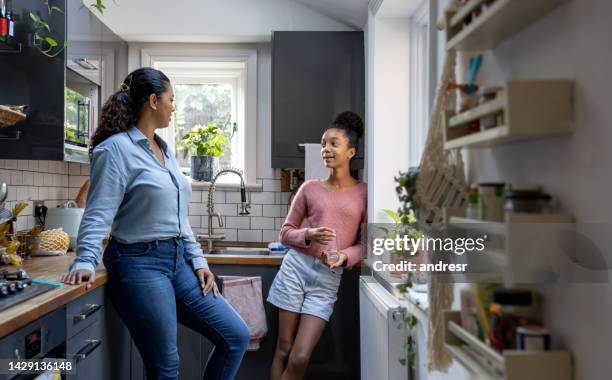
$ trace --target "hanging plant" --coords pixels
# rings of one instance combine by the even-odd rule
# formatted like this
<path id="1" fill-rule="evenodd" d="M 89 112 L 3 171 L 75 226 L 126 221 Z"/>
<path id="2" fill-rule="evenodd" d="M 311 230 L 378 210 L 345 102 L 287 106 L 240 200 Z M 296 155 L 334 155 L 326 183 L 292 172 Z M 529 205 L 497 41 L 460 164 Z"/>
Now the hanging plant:
<path id="1" fill-rule="evenodd" d="M 88 5 L 86 3 L 85 5 L 85 0 L 81 0 L 82 7 L 83 6 L 93 9 L 91 10 L 97 10 L 101 15 L 103 14 L 106 7 L 104 4 L 103 0 L 97 0 L 93 3 Z"/>
<path id="2" fill-rule="evenodd" d="M 60 47 L 58 42 L 52 37 L 50 25 L 34 12 L 29 12 L 30 17 L 33 22 L 34 32 L 34 39 L 33 44 L 41 53 L 50 58 L 53 58 L 57 56 L 70 45 L 69 41 L 64 40 L 62 46 Z M 48 12 L 48 16 L 51 17 L 54 11 L 63 14 L 65 12 L 60 8 L 56 6 L 52 6 L 49 4 L 49 0 L 44 0 L 43 3 L 47 6 Z"/>
<path id="3" fill-rule="evenodd" d="M 70 41 L 64 40 L 61 47 L 56 39 L 52 37 L 52 32 L 48 22 L 44 20 L 37 14 L 33 12 L 29 12 L 30 18 L 32 20 L 34 29 L 34 40 L 33 44 L 41 53 L 50 58 L 56 57 L 70 45 Z M 101 14 L 103 14 L 106 7 L 104 4 L 103 0 L 96 0 L 94 3 L 87 5 L 84 0 L 81 0 L 81 5 L 96 10 Z M 63 10 L 57 6 L 53 5 L 50 5 L 49 0 L 43 0 L 43 2 L 46 6 L 50 18 L 54 12 L 64 14 Z M 0 41 L 4 41 L 3 37 Z"/>

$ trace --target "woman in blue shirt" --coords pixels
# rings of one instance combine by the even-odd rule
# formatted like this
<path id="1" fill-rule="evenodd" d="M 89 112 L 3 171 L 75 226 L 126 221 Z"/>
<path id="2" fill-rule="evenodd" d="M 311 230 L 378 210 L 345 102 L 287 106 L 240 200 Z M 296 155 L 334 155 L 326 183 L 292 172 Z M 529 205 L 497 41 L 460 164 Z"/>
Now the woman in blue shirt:
<path id="1" fill-rule="evenodd" d="M 79 230 L 77 245 L 77 256 L 62 281 L 68 284 L 86 283 L 87 289 L 93 284 L 103 240 L 110 231 L 111 237 L 102 257 L 108 274 L 108 288 L 111 300 L 130 332 L 144 360 L 148 379 L 176 379 L 178 375 L 177 321 L 201 333 L 215 344 L 215 350 L 208 363 L 204 377 L 208 379 L 233 379 L 249 342 L 249 330 L 242 319 L 218 292 L 214 277 L 189 225 L 187 213 L 191 195 L 191 184 L 182 174 L 173 154 L 154 130 L 168 126 L 172 115 L 174 94 L 168 78 L 160 71 L 150 68 L 141 68 L 128 75 L 118 92 L 109 99 L 102 109 L 99 126 L 92 139 L 90 181 L 87 204 Z"/>

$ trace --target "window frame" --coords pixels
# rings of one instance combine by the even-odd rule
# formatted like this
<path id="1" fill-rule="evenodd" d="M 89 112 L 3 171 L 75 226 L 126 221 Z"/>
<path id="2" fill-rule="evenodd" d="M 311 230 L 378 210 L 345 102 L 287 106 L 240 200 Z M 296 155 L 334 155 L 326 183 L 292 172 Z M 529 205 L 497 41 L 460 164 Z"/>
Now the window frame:
<path id="1" fill-rule="evenodd" d="M 161 47 L 147 47 L 139 50 L 141 67 L 156 67 L 157 63 L 202 62 L 210 63 L 239 62 L 244 64 L 243 72 L 238 81 L 238 90 L 243 92 L 243 96 L 236 94 L 237 99 L 242 99 L 244 104 L 237 104 L 237 115 L 244 109 L 243 125 L 238 124 L 238 128 L 242 127 L 244 131 L 243 168 L 244 179 L 247 186 L 258 186 L 257 179 L 257 144 L 247 144 L 246 141 L 257 141 L 257 49 L 220 49 L 207 46 L 176 46 L 168 45 Z M 219 72 L 223 71 L 227 72 L 235 69 L 221 69 L 217 67 L 210 70 Z M 134 46 L 130 46 L 130 50 L 134 51 Z M 131 71 L 137 67 L 130 67 Z"/>

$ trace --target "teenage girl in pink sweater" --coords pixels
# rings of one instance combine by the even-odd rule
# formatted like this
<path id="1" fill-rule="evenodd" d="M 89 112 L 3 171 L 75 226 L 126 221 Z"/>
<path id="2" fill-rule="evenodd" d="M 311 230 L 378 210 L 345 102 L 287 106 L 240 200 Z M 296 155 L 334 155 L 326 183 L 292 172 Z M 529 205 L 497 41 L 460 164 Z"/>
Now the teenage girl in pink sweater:
<path id="1" fill-rule="evenodd" d="M 362 225 L 366 223 L 367 185 L 350 176 L 350 160 L 355 156 L 358 142 L 363 135 L 363 122 L 359 116 L 351 112 L 343 112 L 337 116 L 333 124 L 323 133 L 321 155 L 330 172 L 328 179 L 306 181 L 297 192 L 280 233 L 280 241 L 291 248 L 287 254 L 269 292 L 268 301 L 279 308 L 279 330 L 277 344 L 271 370 L 271 380 L 303 379 L 312 352 L 332 314 L 343 269 L 352 267 L 361 261 L 363 253 L 360 236 Z M 302 223 L 307 218 L 310 226 L 302 229 Z"/>

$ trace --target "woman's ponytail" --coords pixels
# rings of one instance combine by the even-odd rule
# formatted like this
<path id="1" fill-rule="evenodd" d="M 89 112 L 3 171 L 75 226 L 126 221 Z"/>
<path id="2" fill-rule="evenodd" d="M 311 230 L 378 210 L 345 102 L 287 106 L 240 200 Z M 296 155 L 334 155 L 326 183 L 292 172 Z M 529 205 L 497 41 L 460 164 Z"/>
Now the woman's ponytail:
<path id="1" fill-rule="evenodd" d="M 111 96 L 104 105 L 101 112 L 98 126 L 91 140 L 90 149 L 90 157 L 94 148 L 109 137 L 115 134 L 127 131 L 133 120 L 132 103 L 128 91 L 120 90 Z"/>
<path id="2" fill-rule="evenodd" d="M 111 136 L 118 133 L 125 132 L 133 125 L 137 124 L 142 106 L 149 101 L 150 94 L 154 94 L 159 97 L 168 87 L 170 82 L 167 76 L 160 71 L 155 69 L 146 67 L 138 69 L 128 75 L 121 85 L 120 90 L 112 95 L 103 106 L 100 115 L 98 126 L 91 140 L 89 153 L 91 157 L 95 147 Z"/>

